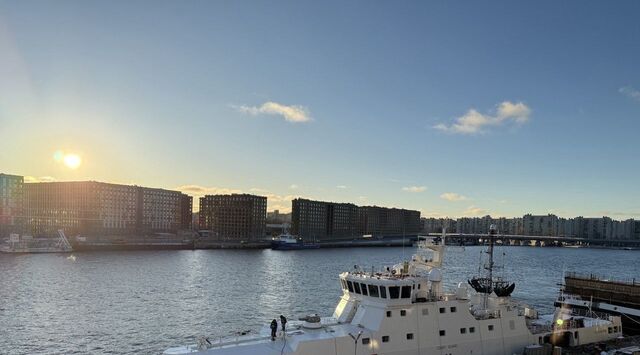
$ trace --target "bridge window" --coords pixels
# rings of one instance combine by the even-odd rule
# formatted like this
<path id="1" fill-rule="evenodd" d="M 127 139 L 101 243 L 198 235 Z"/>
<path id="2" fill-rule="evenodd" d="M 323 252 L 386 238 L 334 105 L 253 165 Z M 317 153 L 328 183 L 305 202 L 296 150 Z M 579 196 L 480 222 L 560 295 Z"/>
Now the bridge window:
<path id="1" fill-rule="evenodd" d="M 382 336 L 382 342 L 387 343 L 385 342 L 389 342 L 390 339 L 389 336 Z"/>
<path id="2" fill-rule="evenodd" d="M 351 281 L 347 281 L 348 290 L 351 292 L 354 292 L 353 283 Z"/>
<path id="3" fill-rule="evenodd" d="M 363 283 L 362 285 L 361 283 L 361 288 L 363 296 L 364 295 L 368 295 L 367 286 L 367 285 Z"/>
<path id="4" fill-rule="evenodd" d="M 402 291 L 401 298 L 411 298 L 411 286 L 402 286 Z"/>
<path id="5" fill-rule="evenodd" d="M 445 336 L 446 334 L 445 330 L 440 330 L 439 333 L 440 336 Z"/>
<path id="6" fill-rule="evenodd" d="M 383 298 L 387 298 L 386 289 L 386 287 L 384 286 L 380 286 L 380 297 Z"/>
<path id="7" fill-rule="evenodd" d="M 370 342 L 370 338 L 362 338 L 362 344 L 365 345 L 369 344 Z"/>
<path id="8" fill-rule="evenodd" d="M 386 311 L 386 315 L 387 317 L 391 317 L 392 315 L 392 311 Z"/>
<path id="9" fill-rule="evenodd" d="M 354 284 L 355 293 L 360 294 L 361 294 L 360 285 L 360 284 L 356 282 L 352 283 Z"/>
<path id="10" fill-rule="evenodd" d="M 450 311 L 451 313 L 455 313 L 457 310 L 457 308 L 455 307 L 450 307 Z"/>
<path id="11" fill-rule="evenodd" d="M 462 334 L 466 334 L 466 328 L 460 328 L 460 333 Z"/>
<path id="12" fill-rule="evenodd" d="M 389 295 L 391 299 L 398 299 L 400 295 L 400 287 L 396 286 L 393 286 L 389 287 Z"/>
<path id="13" fill-rule="evenodd" d="M 444 313 L 446 312 L 446 308 L 442 307 L 440 308 L 439 309 L 439 313 L 443 314 Z"/>
<path id="14" fill-rule="evenodd" d="M 475 333 L 475 327 L 470 327 L 469 329 L 469 333 Z"/>
<path id="15" fill-rule="evenodd" d="M 493 331 L 494 329 L 494 325 L 488 325 L 488 329 L 489 331 Z"/>
<path id="16" fill-rule="evenodd" d="M 412 340 L 413 338 L 413 333 L 407 333 L 406 335 L 406 339 L 408 340 Z"/>
<path id="17" fill-rule="evenodd" d="M 400 313 L 401 316 L 406 316 L 406 310 L 401 310 Z"/>
<path id="18" fill-rule="evenodd" d="M 379 297 L 379 295 L 378 286 L 374 285 L 368 285 L 369 291 L 369 295 L 372 297 Z"/>

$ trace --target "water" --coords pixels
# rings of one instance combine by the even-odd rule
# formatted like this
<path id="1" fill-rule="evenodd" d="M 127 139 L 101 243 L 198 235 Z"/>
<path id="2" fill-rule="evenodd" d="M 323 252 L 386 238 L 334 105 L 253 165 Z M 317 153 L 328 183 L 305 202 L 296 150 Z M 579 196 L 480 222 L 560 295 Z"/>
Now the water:
<path id="1" fill-rule="evenodd" d="M 240 330 L 255 330 L 281 314 L 292 318 L 314 312 L 329 316 L 341 293 L 337 276 L 340 272 L 352 269 L 354 264 L 365 266 L 391 265 L 415 252 L 413 248 L 355 248 L 290 251 L 244 250 L 148 251 L 74 253 L 75 259 L 59 254 L 20 255 L 0 254 L 0 354 L 142 353 L 155 355 L 168 347 L 193 342 L 198 335 L 223 335 Z M 513 296 L 545 311 L 550 311 L 564 271 L 592 272 L 619 278 L 640 278 L 640 251 L 556 248 L 507 247 L 496 250 L 498 264 L 503 260 L 502 252 L 506 252 L 504 275 L 518 283 Z M 477 272 L 481 247 L 447 249 L 445 278 L 451 286 L 472 276 Z"/>

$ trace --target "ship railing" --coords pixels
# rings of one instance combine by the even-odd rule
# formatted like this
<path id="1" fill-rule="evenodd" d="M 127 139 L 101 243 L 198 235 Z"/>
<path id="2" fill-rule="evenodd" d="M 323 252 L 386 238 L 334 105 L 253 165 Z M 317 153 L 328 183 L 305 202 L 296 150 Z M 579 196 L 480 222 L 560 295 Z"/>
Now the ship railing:
<path id="1" fill-rule="evenodd" d="M 618 283 L 627 285 L 636 286 L 640 285 L 640 281 L 634 278 L 630 279 L 625 279 L 609 277 L 605 277 L 601 275 L 590 273 L 590 274 L 575 272 L 566 272 L 565 277 L 579 279 L 595 281 L 606 281 Z"/>

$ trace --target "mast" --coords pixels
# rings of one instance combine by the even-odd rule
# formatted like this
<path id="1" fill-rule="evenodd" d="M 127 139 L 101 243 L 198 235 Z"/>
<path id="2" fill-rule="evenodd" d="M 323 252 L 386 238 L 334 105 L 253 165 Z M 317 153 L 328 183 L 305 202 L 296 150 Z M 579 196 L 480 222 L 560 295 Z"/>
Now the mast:
<path id="1" fill-rule="evenodd" d="M 487 252 L 489 255 L 489 261 L 485 268 L 488 272 L 489 286 L 489 294 L 493 293 L 493 272 L 494 262 L 493 257 L 495 238 L 496 230 L 496 226 L 492 224 L 489 230 L 489 242 L 490 240 L 489 247 Z"/>

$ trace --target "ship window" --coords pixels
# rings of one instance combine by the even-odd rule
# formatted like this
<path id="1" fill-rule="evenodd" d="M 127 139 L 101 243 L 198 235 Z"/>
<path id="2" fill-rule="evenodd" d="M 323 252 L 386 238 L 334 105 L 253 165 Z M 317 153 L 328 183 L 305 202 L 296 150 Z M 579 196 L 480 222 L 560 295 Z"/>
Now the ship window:
<path id="1" fill-rule="evenodd" d="M 610 326 L 608 329 L 608 333 L 611 334 L 612 333 L 612 329 Z"/>
<path id="2" fill-rule="evenodd" d="M 447 310 L 443 307 L 442 307 L 440 308 L 439 309 L 439 313 L 445 313 L 446 311 Z"/>
<path id="3" fill-rule="evenodd" d="M 457 309 L 455 308 L 457 307 L 450 307 L 450 309 L 451 313 L 455 313 Z"/>
<path id="4" fill-rule="evenodd" d="M 389 342 L 389 336 L 382 336 L 382 342 Z"/>
<path id="5" fill-rule="evenodd" d="M 387 298 L 386 291 L 386 287 L 384 286 L 380 286 L 380 297 L 383 298 Z"/>
<path id="6" fill-rule="evenodd" d="M 351 281 L 347 281 L 348 290 L 351 292 L 354 292 L 353 285 Z"/>
<path id="7" fill-rule="evenodd" d="M 475 327 L 470 327 L 469 329 L 469 333 L 474 333 L 475 331 Z"/>
<path id="8" fill-rule="evenodd" d="M 421 284 L 418 284 L 418 289 L 422 288 L 421 287 Z"/>
<path id="9" fill-rule="evenodd" d="M 574 333 L 574 338 L 577 340 L 579 337 L 579 333 L 580 332 L 576 331 Z"/>
<path id="10" fill-rule="evenodd" d="M 366 345 L 370 343 L 370 338 L 363 338 L 362 340 L 362 344 L 365 345 Z"/>
<path id="11" fill-rule="evenodd" d="M 386 315 L 387 317 L 391 317 L 392 315 L 392 311 L 386 311 Z"/>
<path id="12" fill-rule="evenodd" d="M 428 308 L 423 308 L 422 311 L 422 315 L 426 316 L 430 313 L 429 312 Z"/>
<path id="13" fill-rule="evenodd" d="M 400 313 L 401 316 L 406 316 L 406 310 L 401 310 Z"/>
<path id="14" fill-rule="evenodd" d="M 401 298 L 410 298 L 411 296 L 411 286 L 402 286 Z"/>
<path id="15" fill-rule="evenodd" d="M 356 282 L 352 283 L 354 284 L 355 293 L 360 294 L 361 294 L 360 285 L 360 284 Z"/>
<path id="16" fill-rule="evenodd" d="M 488 325 L 488 329 L 489 331 L 493 331 L 494 330 L 494 326 L 492 325 Z"/>
<path id="17" fill-rule="evenodd" d="M 368 295 L 367 286 L 367 285 L 363 283 L 362 285 L 361 283 L 361 288 L 363 296 L 364 295 Z"/>
<path id="18" fill-rule="evenodd" d="M 397 286 L 393 286 L 389 287 L 389 295 L 391 299 L 395 299 L 399 298 L 400 288 Z"/>
<path id="19" fill-rule="evenodd" d="M 466 334 L 466 328 L 460 328 L 460 333 L 462 334 Z"/>
<path id="20" fill-rule="evenodd" d="M 413 333 L 407 333 L 406 335 L 406 339 L 408 340 L 412 340 L 413 338 Z"/>
<path id="21" fill-rule="evenodd" d="M 445 330 L 440 330 L 439 333 L 440 336 L 445 336 L 446 333 Z"/>
<path id="22" fill-rule="evenodd" d="M 374 285 L 368 285 L 369 291 L 369 295 L 372 297 L 379 297 L 379 295 L 378 286 Z"/>

